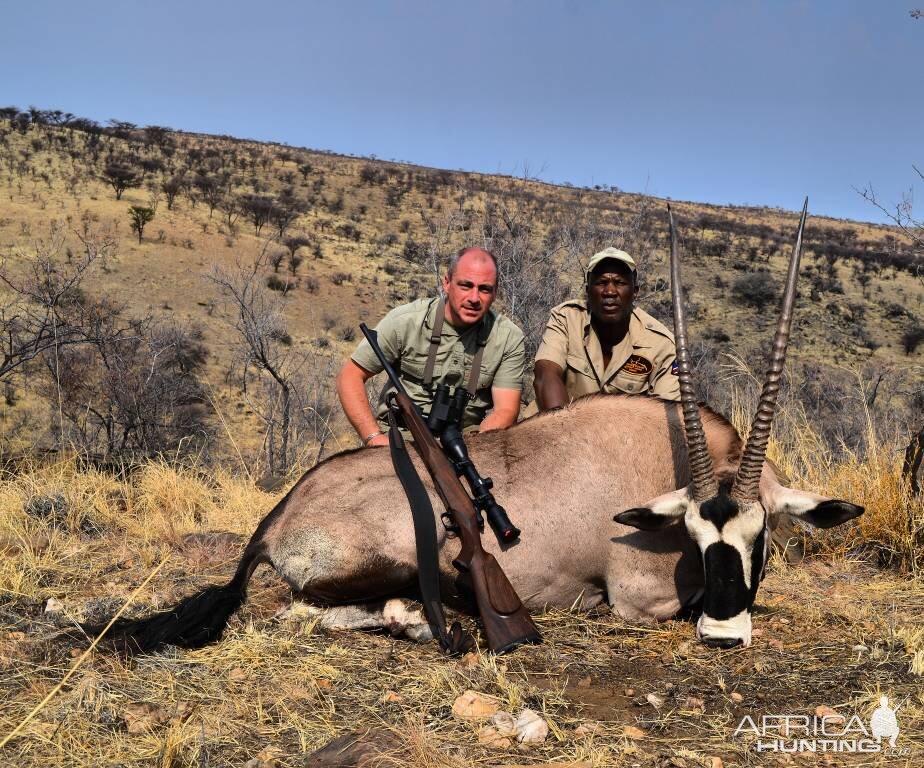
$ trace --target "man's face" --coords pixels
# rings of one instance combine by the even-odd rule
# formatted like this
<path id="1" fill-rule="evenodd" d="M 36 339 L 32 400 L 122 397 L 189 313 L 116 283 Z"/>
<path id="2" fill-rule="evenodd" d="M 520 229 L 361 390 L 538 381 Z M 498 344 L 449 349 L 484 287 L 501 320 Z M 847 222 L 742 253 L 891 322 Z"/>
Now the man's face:
<path id="1" fill-rule="evenodd" d="M 593 319 L 604 324 L 617 324 L 625 321 L 631 314 L 638 291 L 638 287 L 633 280 L 632 271 L 627 264 L 616 260 L 607 260 L 598 265 L 588 280 L 587 290 L 588 308 Z"/>
<path id="2" fill-rule="evenodd" d="M 496 270 L 490 257 L 478 250 L 467 253 L 460 259 L 452 276 L 444 276 L 443 287 L 446 298 L 447 319 L 456 327 L 470 326 L 480 321 L 487 312 L 496 297 Z"/>

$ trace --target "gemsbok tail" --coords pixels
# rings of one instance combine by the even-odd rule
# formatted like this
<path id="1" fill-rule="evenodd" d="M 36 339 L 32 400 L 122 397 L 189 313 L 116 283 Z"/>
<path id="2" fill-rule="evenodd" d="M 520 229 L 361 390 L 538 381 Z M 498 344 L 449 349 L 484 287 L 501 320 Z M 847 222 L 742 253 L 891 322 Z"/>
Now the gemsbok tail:
<path id="1" fill-rule="evenodd" d="M 103 641 L 127 653 L 149 653 L 169 644 L 191 649 L 201 647 L 220 638 L 230 618 L 245 602 L 247 585 L 254 570 L 265 558 L 263 546 L 252 541 L 243 554 L 233 578 L 225 586 L 210 586 L 184 599 L 173 608 L 136 620 L 120 619 L 113 624 Z M 89 636 L 99 636 L 109 621 L 94 625 L 81 625 L 81 629 Z"/>

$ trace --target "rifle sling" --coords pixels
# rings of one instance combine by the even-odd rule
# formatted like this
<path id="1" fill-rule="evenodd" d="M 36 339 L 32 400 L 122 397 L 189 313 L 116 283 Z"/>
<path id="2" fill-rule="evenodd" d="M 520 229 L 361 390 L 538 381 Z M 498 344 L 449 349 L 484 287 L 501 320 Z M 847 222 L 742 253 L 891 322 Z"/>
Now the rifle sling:
<path id="1" fill-rule="evenodd" d="M 440 596 L 438 547 L 434 511 L 426 490 L 410 458 L 405 441 L 398 427 L 393 410 L 388 409 L 390 452 L 395 472 L 401 483 L 410 505 L 414 525 L 419 587 L 426 617 L 443 650 L 452 655 L 463 653 L 474 644 L 474 639 L 462 630 L 458 622 L 454 622 L 448 633 Z"/>

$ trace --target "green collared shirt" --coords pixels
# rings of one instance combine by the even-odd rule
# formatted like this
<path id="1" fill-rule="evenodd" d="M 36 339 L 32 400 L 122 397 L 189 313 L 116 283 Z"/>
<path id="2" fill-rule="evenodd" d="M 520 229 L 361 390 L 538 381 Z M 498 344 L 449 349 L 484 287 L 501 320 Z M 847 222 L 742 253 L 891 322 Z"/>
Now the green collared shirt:
<path id="1" fill-rule="evenodd" d="M 444 382 L 452 388 L 466 384 L 480 338 L 486 341 L 475 397 L 468 404 L 463 419 L 463 428 L 479 425 L 493 404 L 491 387 L 521 391 L 525 367 L 524 337 L 522 331 L 510 320 L 489 310 L 480 323 L 460 332 L 448 322 L 443 323 L 430 391 L 423 386 L 423 377 L 430 346 L 430 339 L 438 298 L 418 300 L 391 310 L 376 327 L 379 345 L 388 360 L 398 369 L 399 377 L 412 400 L 426 412 L 429 408 L 436 386 Z M 384 369 L 364 339 L 350 357 L 355 363 L 374 375 Z M 389 387 L 384 387 L 379 398 L 377 417 L 382 426 L 387 426 L 385 397 Z"/>
<path id="2" fill-rule="evenodd" d="M 592 326 L 585 300 L 569 300 L 553 309 L 535 358 L 556 362 L 565 372 L 565 385 L 571 399 L 598 392 L 648 393 L 669 400 L 680 400 L 679 386 L 675 365 L 675 348 L 673 334 L 663 325 L 641 309 L 635 308 L 630 319 L 629 330 L 625 338 L 613 348 L 609 365 L 605 366 L 601 344 Z"/>

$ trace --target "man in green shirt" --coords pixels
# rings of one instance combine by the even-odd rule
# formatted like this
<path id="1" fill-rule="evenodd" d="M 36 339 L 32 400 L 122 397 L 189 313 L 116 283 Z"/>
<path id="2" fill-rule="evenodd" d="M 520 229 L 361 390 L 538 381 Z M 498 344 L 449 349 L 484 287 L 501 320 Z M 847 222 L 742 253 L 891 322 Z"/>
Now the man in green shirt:
<path id="1" fill-rule="evenodd" d="M 419 300 L 397 307 L 387 314 L 377 326 L 378 342 L 384 354 L 395 367 L 411 399 L 424 410 L 428 410 L 437 385 L 464 386 L 472 395 L 463 417 L 463 428 L 478 426 L 481 431 L 508 427 L 517 421 L 525 362 L 523 333 L 512 321 L 489 310 L 497 292 L 496 262 L 491 252 L 478 248 L 465 248 L 451 259 L 443 280 L 443 297 Z M 383 369 L 365 339 L 343 366 L 337 378 L 338 395 L 347 417 L 366 447 L 388 445 L 385 398 L 387 386 L 380 395 L 376 416 L 372 411 L 365 392 L 365 382 Z"/>

